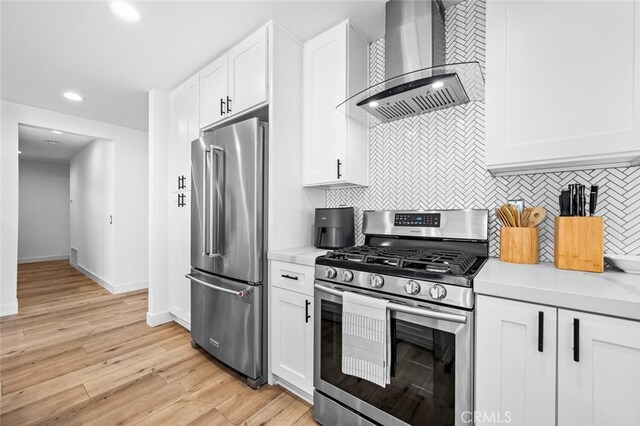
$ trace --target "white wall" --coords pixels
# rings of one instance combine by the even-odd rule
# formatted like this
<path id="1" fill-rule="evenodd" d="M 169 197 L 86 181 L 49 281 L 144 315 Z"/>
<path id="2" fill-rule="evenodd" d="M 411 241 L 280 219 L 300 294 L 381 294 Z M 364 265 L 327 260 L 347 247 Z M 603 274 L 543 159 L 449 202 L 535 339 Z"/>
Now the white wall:
<path id="1" fill-rule="evenodd" d="M 169 167 L 169 160 L 168 156 L 169 148 L 169 90 L 153 89 L 149 94 L 149 238 L 149 283 L 147 323 L 153 326 L 172 320 L 172 316 L 169 312 L 168 252 L 168 235 L 167 231 L 168 223 L 168 210 L 167 171 Z"/>
<path id="2" fill-rule="evenodd" d="M 70 186 L 69 176 L 70 168 L 68 163 L 58 163 L 24 160 L 19 160 L 19 224 L 18 259 L 19 263 L 43 261 L 68 258 L 70 245 L 70 208 L 69 204 Z"/>
<path id="3" fill-rule="evenodd" d="M 114 268 L 119 273 L 114 278 L 112 291 L 119 292 L 147 286 L 148 268 L 148 202 L 147 183 L 148 172 L 147 149 L 148 137 L 146 132 L 45 110 L 2 100 L 0 104 L 0 187 L 1 191 L 0 204 L 0 315 L 9 315 L 18 311 L 17 291 L 18 225 L 18 127 L 20 123 L 47 128 L 63 129 L 68 132 L 92 136 L 113 141 L 114 145 L 114 163 L 117 177 L 114 181 L 114 213 L 115 251 L 123 250 L 127 253 L 137 253 L 133 259 L 123 259 L 124 255 L 116 256 Z M 124 266 L 120 270 L 118 262 L 122 262 Z"/>
<path id="4" fill-rule="evenodd" d="M 77 250 L 77 266 L 102 284 L 107 285 L 114 282 L 114 231 L 115 227 L 111 224 L 110 218 L 114 211 L 114 143 L 110 141 L 99 140 L 92 143 L 77 154 L 72 158 L 70 168 L 70 195 L 72 207 L 71 214 L 71 221 L 73 225 L 71 232 L 71 247 Z"/>

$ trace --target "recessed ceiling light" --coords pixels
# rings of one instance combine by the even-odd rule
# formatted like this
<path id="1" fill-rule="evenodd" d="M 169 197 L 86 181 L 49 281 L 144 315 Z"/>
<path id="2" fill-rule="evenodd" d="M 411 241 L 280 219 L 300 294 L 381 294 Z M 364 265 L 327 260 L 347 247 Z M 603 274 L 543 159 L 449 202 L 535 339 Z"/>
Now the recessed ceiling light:
<path id="1" fill-rule="evenodd" d="M 64 97 L 70 100 L 77 101 L 83 101 L 84 99 L 83 97 L 78 94 L 74 92 L 65 92 L 64 95 Z"/>
<path id="2" fill-rule="evenodd" d="M 376 101 L 369 102 L 369 107 L 374 108 L 378 106 L 380 104 Z"/>
<path id="3" fill-rule="evenodd" d="M 443 86 L 445 84 L 441 81 L 435 81 L 431 86 L 432 88 L 437 89 Z"/>
<path id="4" fill-rule="evenodd" d="M 19 155 L 22 154 L 22 153 L 19 149 L 18 152 Z"/>
<path id="5" fill-rule="evenodd" d="M 47 141 L 49 144 L 56 145 L 60 143 L 59 141 L 51 140 L 47 140 Z"/>
<path id="6" fill-rule="evenodd" d="M 140 14 L 136 8 L 129 3 L 122 1 L 112 1 L 110 4 L 111 11 L 117 16 L 122 19 L 131 22 L 138 22 L 140 19 Z"/>
<path id="7" fill-rule="evenodd" d="M 63 134 L 63 132 L 56 130 L 52 130 L 51 132 L 55 134 Z"/>

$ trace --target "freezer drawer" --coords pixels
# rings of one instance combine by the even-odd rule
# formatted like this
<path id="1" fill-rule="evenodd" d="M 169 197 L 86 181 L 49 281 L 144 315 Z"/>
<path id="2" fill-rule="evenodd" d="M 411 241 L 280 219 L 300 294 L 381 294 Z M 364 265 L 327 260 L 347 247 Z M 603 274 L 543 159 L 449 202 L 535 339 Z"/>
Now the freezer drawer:
<path id="1" fill-rule="evenodd" d="M 262 305 L 263 289 L 262 285 L 249 285 L 193 270 L 190 275 L 191 283 L 191 338 L 214 357 L 252 379 L 262 376 Z"/>

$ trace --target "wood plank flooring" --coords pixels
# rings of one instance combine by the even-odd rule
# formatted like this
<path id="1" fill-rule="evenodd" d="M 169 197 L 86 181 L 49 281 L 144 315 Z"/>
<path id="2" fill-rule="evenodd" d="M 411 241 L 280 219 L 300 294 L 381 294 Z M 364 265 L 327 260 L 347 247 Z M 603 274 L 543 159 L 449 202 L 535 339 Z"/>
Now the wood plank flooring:
<path id="1" fill-rule="evenodd" d="M 70 266 L 66 260 L 18 265 L 19 314 L 0 318 L 0 422 L 3 426 L 36 424 L 83 425 L 239 425 L 243 424 L 306 425 L 314 424 L 310 405 L 280 387 L 266 385 L 257 390 L 249 388 L 242 377 L 201 350 L 191 349 L 189 332 L 173 322 L 152 328 L 146 325 L 147 290 L 117 295 L 113 295 Z"/>

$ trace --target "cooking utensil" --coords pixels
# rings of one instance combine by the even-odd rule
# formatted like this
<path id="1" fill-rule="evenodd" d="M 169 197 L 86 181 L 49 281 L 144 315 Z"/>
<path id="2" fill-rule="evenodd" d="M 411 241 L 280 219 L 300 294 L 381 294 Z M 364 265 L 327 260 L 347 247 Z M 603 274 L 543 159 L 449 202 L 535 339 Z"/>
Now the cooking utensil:
<path id="1" fill-rule="evenodd" d="M 524 227 L 528 227 L 529 220 L 530 214 L 530 210 L 524 210 L 522 214 L 522 220 L 521 220 L 523 228 Z"/>
<path id="2" fill-rule="evenodd" d="M 515 205 L 509 204 L 508 206 L 512 215 L 515 220 L 515 226 L 517 227 L 521 227 L 521 216 L 519 208 Z"/>
<path id="3" fill-rule="evenodd" d="M 511 211 L 507 205 L 504 205 L 500 207 L 500 209 L 505 218 L 508 225 L 509 226 L 515 227 L 515 219 L 512 215 Z"/>
<path id="4" fill-rule="evenodd" d="M 496 208 L 495 211 L 496 211 L 496 215 L 501 223 L 502 226 L 506 227 L 510 226 L 509 225 L 500 208 Z"/>
<path id="5" fill-rule="evenodd" d="M 600 188 L 596 185 L 592 185 L 590 189 L 589 212 L 590 216 L 593 216 L 595 212 L 597 204 L 598 188 Z"/>
<path id="6" fill-rule="evenodd" d="M 540 207 L 533 207 L 528 218 L 528 227 L 535 227 L 539 225 L 546 216 L 546 211 L 544 208 Z"/>
<path id="7" fill-rule="evenodd" d="M 571 194 L 570 190 L 562 190 L 560 196 L 560 215 L 563 216 L 570 216 L 571 214 L 571 206 L 570 208 L 571 202 Z"/>

